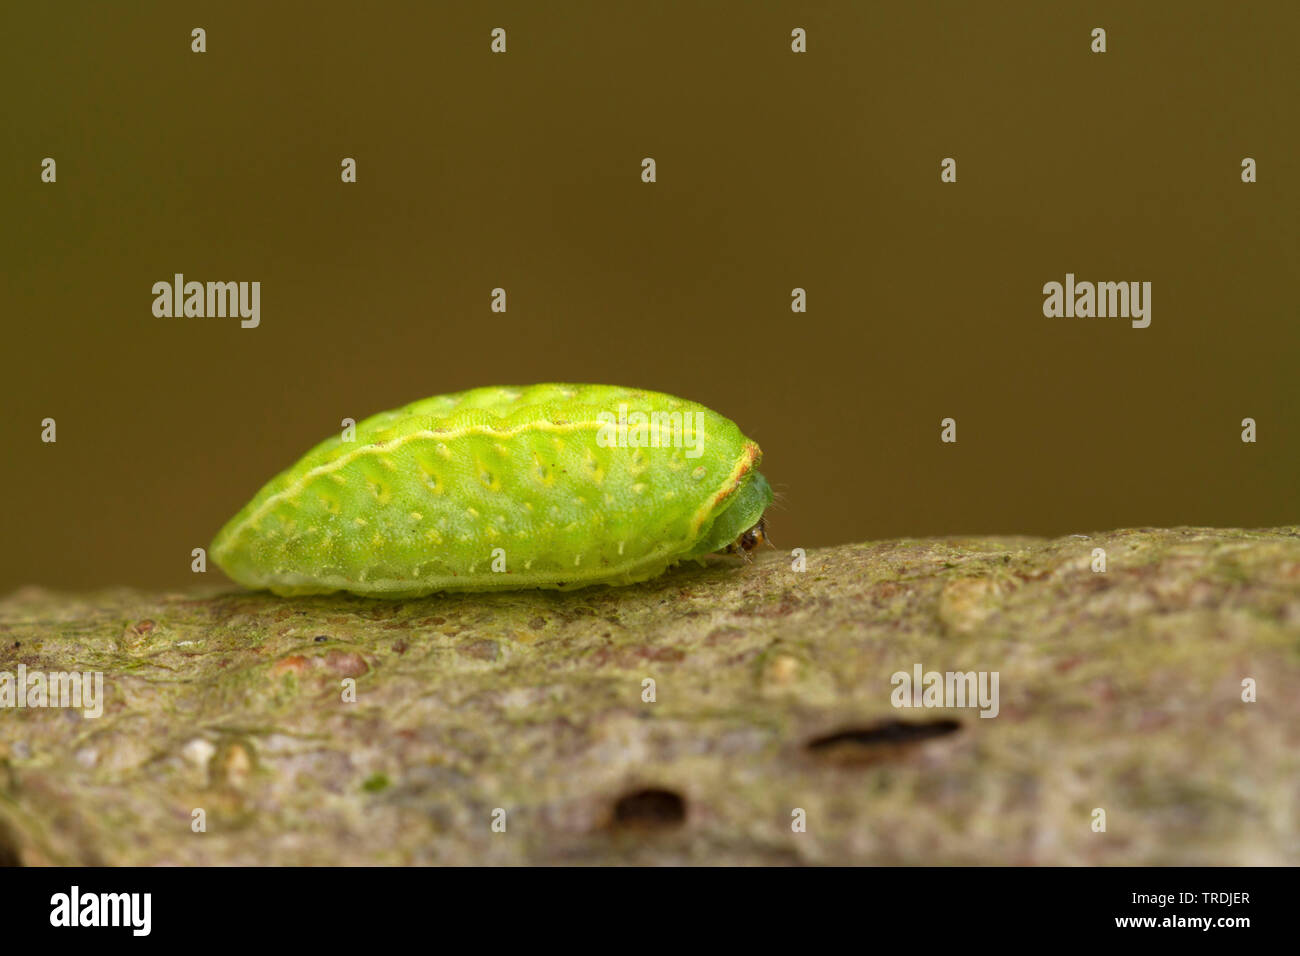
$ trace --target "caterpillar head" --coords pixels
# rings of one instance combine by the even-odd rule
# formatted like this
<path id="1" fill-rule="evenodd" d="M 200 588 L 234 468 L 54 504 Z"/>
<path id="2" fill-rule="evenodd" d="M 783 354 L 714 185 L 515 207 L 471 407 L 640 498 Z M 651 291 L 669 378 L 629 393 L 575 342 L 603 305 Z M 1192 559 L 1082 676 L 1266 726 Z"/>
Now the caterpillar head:
<path id="1" fill-rule="evenodd" d="M 727 546 L 726 553 L 733 554 L 740 554 L 750 561 L 753 552 L 764 543 L 772 544 L 766 534 L 766 524 L 765 517 L 760 517 L 756 523 L 737 537 L 735 541 Z"/>

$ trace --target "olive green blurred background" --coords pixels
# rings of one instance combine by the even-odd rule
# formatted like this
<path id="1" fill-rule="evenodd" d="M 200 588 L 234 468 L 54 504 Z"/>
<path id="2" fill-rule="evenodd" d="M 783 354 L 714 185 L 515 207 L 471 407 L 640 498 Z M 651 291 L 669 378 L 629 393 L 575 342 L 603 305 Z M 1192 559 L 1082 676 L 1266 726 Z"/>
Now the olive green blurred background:
<path id="1" fill-rule="evenodd" d="M 771 531 L 781 549 L 876 538 L 982 532 L 1062 534 L 1137 525 L 1274 525 L 1297 521 L 1300 412 L 1294 399 L 1298 330 L 1296 56 L 1300 3 L 475 3 L 263 4 L 6 4 L 0 65 L 6 100 L 0 182 L 3 217 L 3 543 L 0 586 L 186 585 L 191 556 L 258 487 L 340 423 L 433 394 L 480 385 L 572 380 L 640 385 L 696 399 L 734 418 L 765 450 L 765 471 L 783 497 Z M 1152 281 L 1152 326 L 1139 331 L 1120 319 L 1045 319 L 1041 287 L 1070 271 L 1081 280 Z M 154 318 L 152 284 L 179 272 L 189 279 L 261 281 L 261 328 L 245 331 L 234 319 Z M 958 444 L 939 442 L 942 417 L 958 420 Z M 1259 183 L 1240 183 L 1242 157 L 1258 160 Z M 1089 52 L 1094 26 L 1107 28 L 1109 53 Z M 1258 420 L 1259 443 L 1240 442 L 1241 418 Z M 808 54 L 789 52 L 793 27 L 808 30 Z M 357 158 L 358 183 L 340 183 L 340 160 Z M 808 314 L 790 313 L 793 287 L 808 290 Z M 190 53 L 192 27 L 207 29 L 208 53 Z M 495 26 L 508 30 L 508 53 L 488 52 Z M 957 159 L 958 183 L 940 183 L 940 160 Z M 507 314 L 488 310 L 495 286 L 508 290 Z M 57 159 L 58 183 L 39 181 L 44 156 Z M 58 444 L 39 441 L 44 417 L 57 419 Z M 640 182 L 644 156 L 658 161 L 658 183 Z"/>

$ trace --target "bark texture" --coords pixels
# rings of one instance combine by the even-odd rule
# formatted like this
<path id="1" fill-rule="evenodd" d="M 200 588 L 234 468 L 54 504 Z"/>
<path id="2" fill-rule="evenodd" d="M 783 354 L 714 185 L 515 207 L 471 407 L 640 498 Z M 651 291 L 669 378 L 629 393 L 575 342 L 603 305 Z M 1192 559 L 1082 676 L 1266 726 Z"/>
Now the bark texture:
<path id="1" fill-rule="evenodd" d="M 119 590 L 74 595 L 27 587 L 0 600 L 0 673 L 102 671 L 105 701 L 98 719 L 71 708 L 0 709 L 0 862 L 28 864 L 369 864 L 680 863 L 725 864 L 1300 864 L 1300 527 L 1267 530 L 1140 529 L 1058 539 L 986 538 L 888 541 L 810 551 L 800 573 L 787 553 L 676 570 L 644 586 L 563 593 L 505 593 L 384 602 L 341 596 L 288 599 L 209 586 L 178 594 Z M 998 716 L 983 719 L 978 708 L 895 708 L 891 674 L 998 671 Z M 1244 680 L 1256 681 L 1257 701 L 1243 701 Z M 1106 571 L 1093 571 L 1095 548 L 1105 549 Z"/>

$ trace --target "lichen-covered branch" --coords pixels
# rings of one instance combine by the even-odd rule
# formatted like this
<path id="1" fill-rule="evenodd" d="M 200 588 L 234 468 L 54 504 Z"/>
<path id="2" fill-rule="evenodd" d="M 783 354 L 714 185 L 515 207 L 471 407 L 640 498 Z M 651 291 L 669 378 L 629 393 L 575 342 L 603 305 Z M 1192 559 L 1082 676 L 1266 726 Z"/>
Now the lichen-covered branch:
<path id="1" fill-rule="evenodd" d="M 1300 528 L 1132 530 L 1054 540 L 998 538 L 890 541 L 810 551 L 800 574 L 787 554 L 675 571 L 645 585 L 617 589 L 451 596 L 388 603 L 343 596 L 290 599 L 214 587 L 183 593 L 19 591 L 0 601 L 0 673 L 102 672 L 102 717 L 68 707 L 0 708 L 0 862 L 95 864 L 637 863 L 1298 864 L 1300 851 Z M 998 672 L 996 717 L 982 718 L 978 707 L 894 707 L 892 674 L 922 672 Z"/>

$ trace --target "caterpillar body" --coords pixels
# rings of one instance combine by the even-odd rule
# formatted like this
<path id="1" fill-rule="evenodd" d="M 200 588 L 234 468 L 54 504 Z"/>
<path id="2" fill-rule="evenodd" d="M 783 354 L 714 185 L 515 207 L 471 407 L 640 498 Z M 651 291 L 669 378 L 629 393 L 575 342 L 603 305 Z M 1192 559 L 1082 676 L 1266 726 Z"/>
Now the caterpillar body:
<path id="1" fill-rule="evenodd" d="M 209 551 L 216 564 L 238 583 L 284 595 L 345 591 L 376 597 L 413 597 L 439 592 L 622 585 L 647 580 L 683 560 L 722 550 L 748 552 L 764 539 L 763 513 L 774 496 L 757 469 L 762 452 L 732 421 L 696 403 L 653 391 L 604 385 L 542 384 L 522 387 L 489 387 L 433 397 L 360 421 L 351 442 L 332 436 L 264 486 L 218 533 Z"/>

